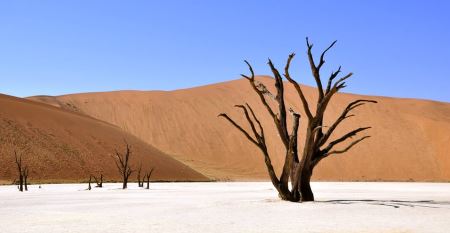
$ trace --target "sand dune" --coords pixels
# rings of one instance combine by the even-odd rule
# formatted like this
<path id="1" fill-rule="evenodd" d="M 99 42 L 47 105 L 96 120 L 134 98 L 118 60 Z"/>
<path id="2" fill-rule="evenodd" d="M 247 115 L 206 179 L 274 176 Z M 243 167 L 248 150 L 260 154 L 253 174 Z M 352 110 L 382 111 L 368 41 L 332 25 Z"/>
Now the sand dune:
<path id="1" fill-rule="evenodd" d="M 252 105 L 265 127 L 267 135 L 271 135 L 269 145 L 275 166 L 279 171 L 283 157 L 280 146 L 280 140 L 267 113 L 246 81 L 242 79 L 228 82 L 188 89 L 167 92 L 157 91 L 127 91 L 77 94 L 54 97 L 31 97 L 31 99 L 79 112 L 116 125 L 146 142 L 167 153 L 195 169 L 212 178 L 227 180 L 267 179 L 267 177 L 261 154 L 255 146 L 246 141 L 242 135 L 222 119 L 216 118 L 219 113 L 226 112 L 243 124 L 243 116 L 231 106 L 245 101 Z M 369 133 L 372 137 L 346 154 L 324 160 L 315 171 L 313 180 L 353 180 L 370 181 L 374 180 L 423 181 L 450 181 L 450 124 L 450 104 L 432 101 L 340 94 L 333 99 L 326 115 L 326 122 L 333 121 L 347 103 L 357 98 L 370 98 L 380 102 L 376 105 L 368 105 L 356 111 L 356 117 L 352 117 L 339 128 L 336 135 L 340 135 L 355 127 L 364 126 L 373 126 Z M 295 91 L 288 85 L 286 94 L 288 105 L 298 111 L 302 110 Z M 308 99 L 315 99 L 315 88 L 304 87 Z M 267 77 L 259 77 L 263 82 L 269 85 L 273 80 Z M 301 124 L 301 136 L 303 134 L 305 124 Z"/>
<path id="2" fill-rule="evenodd" d="M 141 160 L 144 170 L 155 167 L 154 180 L 206 180 L 204 176 L 193 170 L 153 147 L 148 145 L 135 137 L 115 126 L 92 118 L 87 116 L 36 102 L 4 95 L 0 95 L 0 181 L 11 182 L 16 176 L 13 151 L 15 149 L 22 155 L 24 163 L 28 165 L 30 170 L 29 180 L 50 182 L 86 180 L 90 174 L 96 175 L 103 173 L 107 180 L 119 180 L 112 156 L 116 148 L 120 151 L 124 150 L 124 138 L 132 146 L 133 152 L 131 159 L 134 167 Z"/>

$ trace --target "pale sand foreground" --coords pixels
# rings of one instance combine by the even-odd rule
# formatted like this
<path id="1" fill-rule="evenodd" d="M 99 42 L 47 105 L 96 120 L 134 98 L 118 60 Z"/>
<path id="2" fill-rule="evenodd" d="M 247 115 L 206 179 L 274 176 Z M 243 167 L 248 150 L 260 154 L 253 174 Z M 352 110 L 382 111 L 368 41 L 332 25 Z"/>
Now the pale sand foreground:
<path id="1" fill-rule="evenodd" d="M 120 184 L 107 184 L 106 188 L 84 191 L 85 184 L 43 185 L 41 190 L 32 185 L 30 192 L 19 193 L 14 186 L 0 186 L 0 233 L 17 232 L 108 232 L 295 232 L 450 232 L 450 184 L 434 183 L 343 183 L 326 182 L 312 183 L 318 201 L 313 203 L 292 203 L 279 201 L 270 183 L 266 182 L 232 182 L 230 183 L 151 183 L 151 190 L 137 189 L 135 184 L 131 184 L 131 190 L 119 190 Z"/>

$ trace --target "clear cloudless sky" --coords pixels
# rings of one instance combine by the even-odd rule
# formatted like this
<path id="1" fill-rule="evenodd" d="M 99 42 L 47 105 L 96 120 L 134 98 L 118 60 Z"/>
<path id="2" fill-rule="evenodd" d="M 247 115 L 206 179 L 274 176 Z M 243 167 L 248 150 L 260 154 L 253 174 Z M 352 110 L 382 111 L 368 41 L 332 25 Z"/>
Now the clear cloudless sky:
<path id="1" fill-rule="evenodd" d="M 292 74 L 299 82 L 309 85 L 315 84 L 307 67 L 305 39 L 307 35 L 313 43 L 316 56 L 334 40 L 339 41 L 327 58 L 323 75 L 326 77 L 341 64 L 345 73 L 351 71 L 355 73 L 345 91 L 364 94 L 431 99 L 450 102 L 450 1 L 427 0 L 382 0 L 372 1 L 352 0 L 328 1 L 240 0 L 118 1 L 107 0 L 0 1 L 0 93 L 23 97 L 42 94 L 57 95 L 69 93 L 131 89 L 146 90 L 174 90 L 236 79 L 248 70 L 242 60 L 249 59 L 258 74 L 270 74 L 266 64 L 268 56 L 282 69 L 289 52 L 296 52 L 297 56 L 292 66 Z"/>

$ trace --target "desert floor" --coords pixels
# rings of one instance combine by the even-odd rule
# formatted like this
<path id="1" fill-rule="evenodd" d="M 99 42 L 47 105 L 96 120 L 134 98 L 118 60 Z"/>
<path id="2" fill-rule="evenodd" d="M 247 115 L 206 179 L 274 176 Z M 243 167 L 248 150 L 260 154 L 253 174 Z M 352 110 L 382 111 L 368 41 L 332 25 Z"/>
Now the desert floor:
<path id="1" fill-rule="evenodd" d="M 438 183 L 396 183 L 314 182 L 313 187 L 317 201 L 313 203 L 292 203 L 280 201 L 270 183 L 266 182 L 220 182 L 218 183 L 151 183 L 151 190 L 139 189 L 134 182 L 128 190 L 120 190 L 120 184 L 106 184 L 103 189 L 96 188 L 90 191 L 84 190 L 88 185 L 77 184 L 42 185 L 41 189 L 34 185 L 30 187 L 30 192 L 19 193 L 15 186 L 0 186 L 0 232 L 84 232 L 215 232 L 441 232 L 450 232 L 450 184 Z"/>

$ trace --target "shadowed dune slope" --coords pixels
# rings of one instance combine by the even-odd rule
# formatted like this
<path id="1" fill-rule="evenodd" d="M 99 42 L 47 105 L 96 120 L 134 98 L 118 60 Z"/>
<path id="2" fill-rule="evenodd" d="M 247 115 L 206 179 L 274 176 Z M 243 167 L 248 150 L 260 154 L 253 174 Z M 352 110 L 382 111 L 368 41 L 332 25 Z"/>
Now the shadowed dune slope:
<path id="1" fill-rule="evenodd" d="M 4 182 L 11 181 L 16 178 L 16 168 L 14 162 L 14 150 L 16 150 L 30 170 L 29 181 L 60 182 L 88 180 L 89 174 L 98 175 L 103 172 L 106 180 L 119 180 L 118 172 L 112 157 L 116 148 L 120 153 L 125 150 L 124 138 L 132 147 L 131 164 L 136 168 L 138 162 L 142 161 L 144 172 L 154 166 L 156 168 L 153 179 L 158 180 L 207 180 L 204 176 L 162 152 L 115 126 L 105 122 L 80 114 L 28 100 L 4 95 L 0 95 L 0 179 Z M 136 174 L 134 173 L 131 178 L 135 180 Z"/>
<path id="2" fill-rule="evenodd" d="M 246 80 L 242 79 L 233 81 L 188 89 L 167 92 L 157 91 L 126 91 L 76 94 L 54 97 L 31 97 L 31 99 L 83 113 L 116 125 L 146 142 L 171 155 L 211 178 L 230 180 L 267 179 L 263 158 L 259 150 L 225 120 L 217 117 L 219 113 L 226 112 L 240 123 L 247 125 L 241 112 L 234 108 L 235 104 L 249 103 L 255 110 L 265 128 L 274 165 L 279 173 L 282 165 L 283 155 L 280 141 L 272 121 Z M 368 104 L 355 111 L 356 116 L 345 121 L 336 132 L 337 137 L 356 127 L 369 126 L 374 127 L 368 132 L 372 137 L 353 148 L 350 152 L 325 159 L 314 172 L 313 180 L 353 180 L 370 181 L 374 180 L 423 181 L 450 181 L 450 104 L 423 100 L 365 96 L 349 94 L 338 94 L 331 102 L 327 112 L 325 124 L 330 124 L 348 103 L 358 98 L 367 98 L 377 100 L 379 104 Z M 298 111 L 302 110 L 297 94 L 290 84 L 286 84 L 287 105 Z M 308 99 L 316 99 L 316 89 L 305 86 L 304 90 Z M 258 77 L 272 90 L 273 79 L 266 77 Z M 301 123 L 299 144 L 301 149 L 306 125 Z"/>

